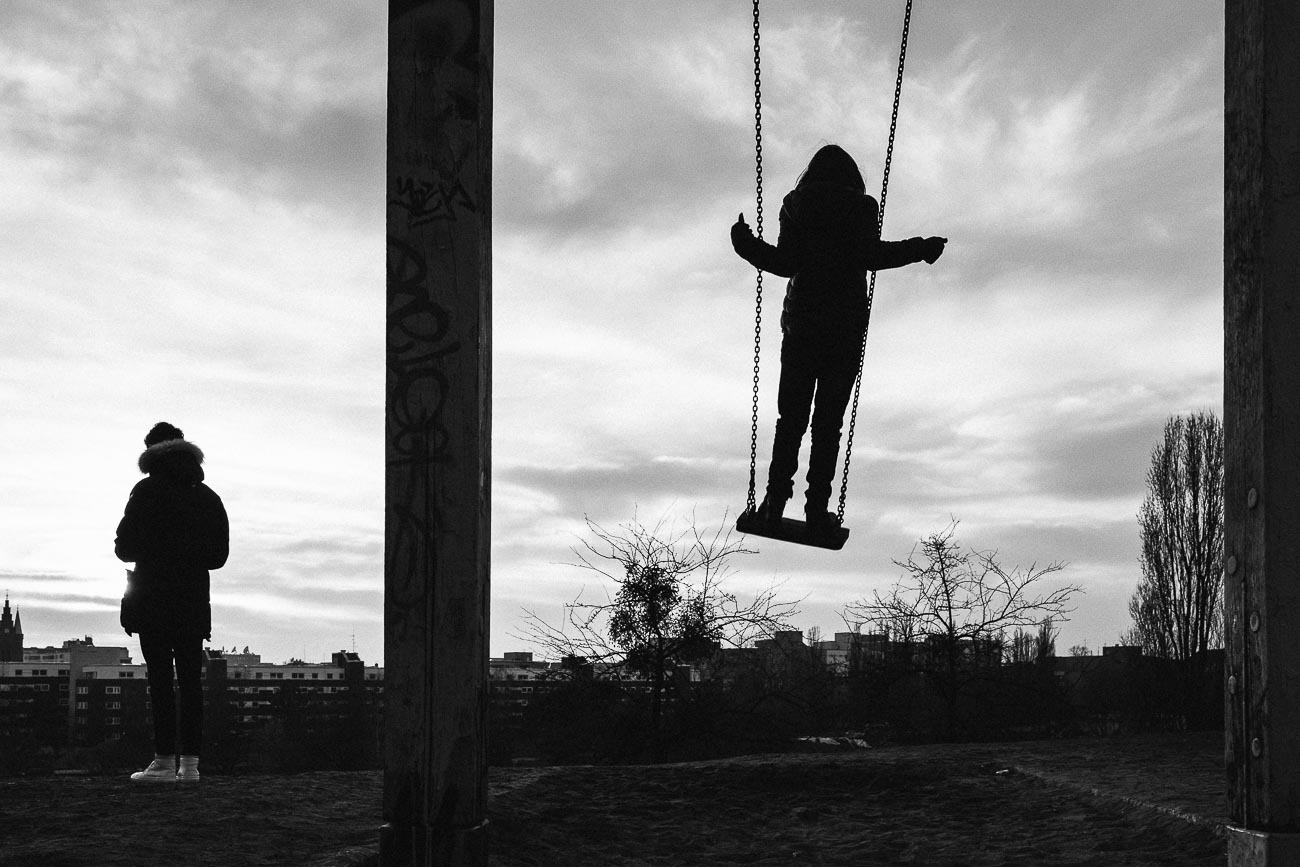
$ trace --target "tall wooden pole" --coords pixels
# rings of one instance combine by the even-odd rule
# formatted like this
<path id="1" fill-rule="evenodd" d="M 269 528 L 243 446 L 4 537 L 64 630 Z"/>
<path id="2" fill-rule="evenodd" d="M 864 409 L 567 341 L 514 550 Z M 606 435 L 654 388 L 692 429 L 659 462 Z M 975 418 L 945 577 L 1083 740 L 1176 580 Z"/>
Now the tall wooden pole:
<path id="1" fill-rule="evenodd" d="M 486 731 L 489 594 L 491 383 L 491 127 L 493 0 L 390 0 L 387 179 L 387 326 L 385 562 L 385 775 L 380 860 L 385 865 L 486 865 Z"/>
<path id="2" fill-rule="evenodd" d="M 1228 861 L 1233 865 L 1300 865 L 1300 50 L 1300 13 L 1294 0 L 1227 0 L 1225 58 L 1225 549 L 1224 553 L 1226 665 L 1226 761 L 1230 823 Z"/>

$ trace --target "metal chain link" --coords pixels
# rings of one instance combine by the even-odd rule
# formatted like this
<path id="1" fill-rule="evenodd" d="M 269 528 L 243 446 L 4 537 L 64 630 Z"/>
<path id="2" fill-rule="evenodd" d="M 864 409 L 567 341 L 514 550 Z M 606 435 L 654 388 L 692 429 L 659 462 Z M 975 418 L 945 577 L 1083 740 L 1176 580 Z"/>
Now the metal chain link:
<path id="1" fill-rule="evenodd" d="M 878 225 L 878 237 L 882 237 L 888 186 L 897 126 L 913 0 L 907 0 L 903 25 L 888 141 L 882 176 L 882 186 L 879 204 Z M 876 280 L 876 271 L 871 271 L 866 306 L 866 316 L 859 354 L 858 371 L 854 389 L 850 422 L 846 440 L 845 453 L 837 511 L 838 522 L 843 524 L 852 451 L 863 371 L 867 336 L 869 327 Z"/>
<path id="2" fill-rule="evenodd" d="M 749 481 L 747 499 L 747 511 L 752 512 L 756 511 L 756 461 L 757 453 L 762 311 L 763 272 L 758 268 L 756 278 L 754 341 L 752 389 L 752 408 Z M 756 234 L 760 241 L 763 237 L 762 135 L 761 66 L 760 39 L 760 0 L 753 0 L 754 91 L 755 141 Z"/>

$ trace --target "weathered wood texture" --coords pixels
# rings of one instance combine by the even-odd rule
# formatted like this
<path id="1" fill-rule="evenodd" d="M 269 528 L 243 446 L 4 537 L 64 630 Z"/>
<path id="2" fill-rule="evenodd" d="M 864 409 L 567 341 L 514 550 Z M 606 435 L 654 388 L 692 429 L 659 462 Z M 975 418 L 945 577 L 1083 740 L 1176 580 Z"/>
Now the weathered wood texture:
<path id="1" fill-rule="evenodd" d="M 390 0 L 387 181 L 387 315 L 385 569 L 385 766 L 381 862 L 386 865 L 486 865 L 486 715 L 488 662 L 491 396 L 491 210 L 492 0 Z"/>
<path id="2" fill-rule="evenodd" d="M 1230 821 L 1239 828 L 1274 836 L 1272 843 L 1261 845 L 1257 834 L 1229 846 L 1231 864 L 1287 863 L 1290 835 L 1300 830 L 1300 595 L 1300 295 L 1300 24 L 1295 0 L 1228 0 L 1225 9 L 1225 235 L 1224 239 L 1225 391 L 1225 627 L 1227 651 L 1226 762 Z"/>

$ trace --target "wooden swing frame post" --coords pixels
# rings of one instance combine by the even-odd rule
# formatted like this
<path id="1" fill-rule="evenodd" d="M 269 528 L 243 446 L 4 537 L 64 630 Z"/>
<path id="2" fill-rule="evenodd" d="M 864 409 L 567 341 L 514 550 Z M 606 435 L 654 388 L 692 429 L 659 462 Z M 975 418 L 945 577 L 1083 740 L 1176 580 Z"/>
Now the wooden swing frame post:
<path id="1" fill-rule="evenodd" d="M 489 602 L 491 387 L 491 157 L 493 1 L 485 0 L 390 0 L 388 60 L 385 570 L 385 710 L 383 826 L 380 837 L 380 864 L 484 867 L 488 863 L 486 743 Z"/>
<path id="2" fill-rule="evenodd" d="M 1225 464 L 1224 626 L 1226 647 L 1225 744 L 1229 816 L 1228 863 L 1234 867 L 1300 864 L 1300 668 L 1300 473 L 1300 245 L 1300 114 L 1300 16 L 1292 0 L 1227 0 L 1225 7 L 1225 184 L 1224 188 Z"/>

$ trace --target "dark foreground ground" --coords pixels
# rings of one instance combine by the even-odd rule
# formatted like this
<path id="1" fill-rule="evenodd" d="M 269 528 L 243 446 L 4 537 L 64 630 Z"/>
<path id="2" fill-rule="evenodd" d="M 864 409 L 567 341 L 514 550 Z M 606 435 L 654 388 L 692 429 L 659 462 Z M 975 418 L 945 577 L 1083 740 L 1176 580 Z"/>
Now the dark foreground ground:
<path id="1" fill-rule="evenodd" d="M 661 766 L 491 769 L 489 808 L 493 865 L 601 865 L 957 865 L 1220 865 L 1224 863 L 1222 735 L 1195 735 L 887 748 L 842 753 L 768 756 Z M 122 778 L 53 778 L 0 780 L 0 864 L 51 867 L 113 867 L 117 865 L 311 865 L 315 867 L 357 867 L 376 863 L 383 776 L 376 772 L 206 778 L 197 788 L 132 786 Z"/>

